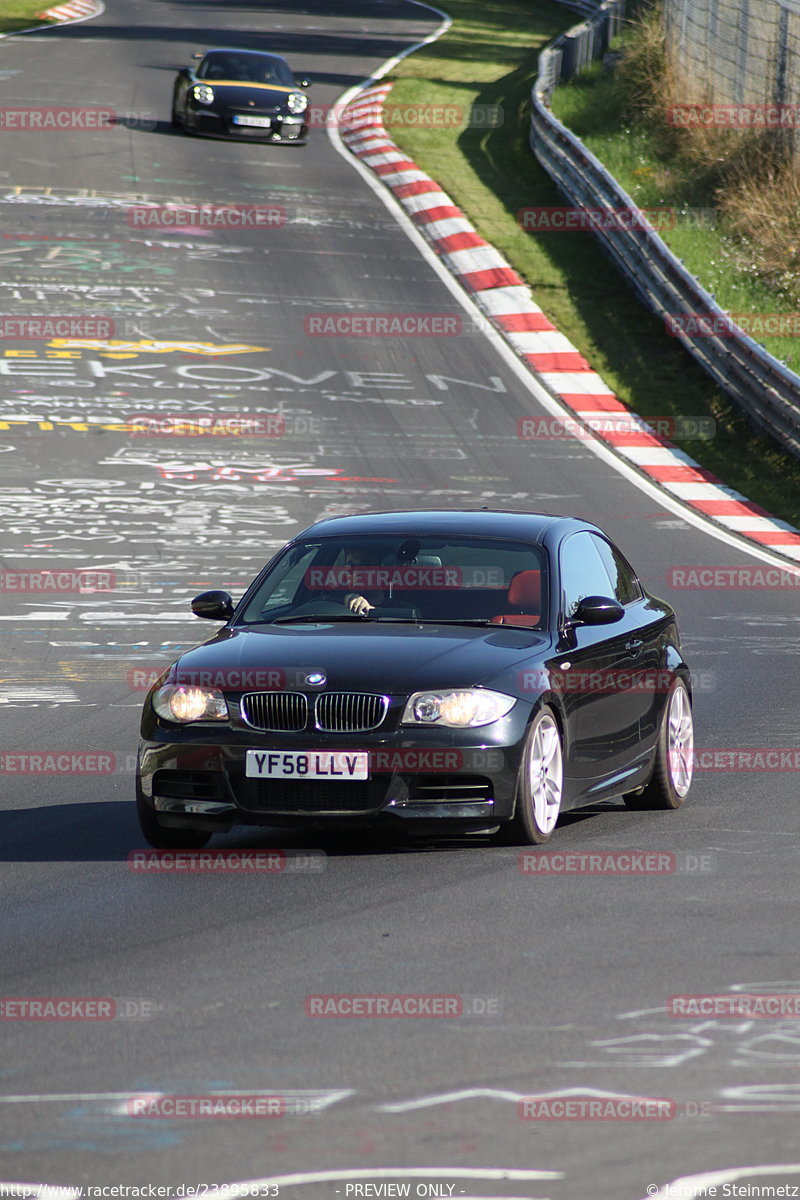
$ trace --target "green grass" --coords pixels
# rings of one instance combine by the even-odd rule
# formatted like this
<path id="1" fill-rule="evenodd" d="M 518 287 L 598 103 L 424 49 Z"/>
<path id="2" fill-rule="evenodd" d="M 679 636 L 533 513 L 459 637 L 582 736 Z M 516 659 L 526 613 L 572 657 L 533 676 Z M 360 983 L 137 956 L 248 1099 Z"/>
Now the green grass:
<path id="1" fill-rule="evenodd" d="M 796 461 L 781 453 L 772 441 L 755 435 L 733 405 L 650 312 L 638 302 L 602 252 L 595 237 L 587 233 L 525 233 L 516 218 L 524 206 L 563 206 L 564 199 L 531 153 L 528 142 L 530 91 L 539 50 L 570 23 L 571 13 L 545 0 L 488 0 L 449 0 L 447 10 L 454 20 L 452 29 L 436 42 L 405 59 L 395 71 L 391 104 L 501 105 L 504 120 L 501 127 L 429 128 L 391 125 L 392 138 L 453 197 L 482 235 L 502 252 L 531 287 L 536 301 L 626 404 L 645 417 L 714 417 L 717 434 L 711 441 L 677 441 L 681 447 L 730 485 L 781 518 L 800 525 L 800 475 Z"/>
<path id="2" fill-rule="evenodd" d="M 0 0 L 0 33 L 12 33 L 37 26 L 51 23 L 39 15 L 43 10 L 55 4 L 58 0 Z"/>
<path id="3" fill-rule="evenodd" d="M 696 166 L 664 152 L 665 141 L 647 127 L 633 127 L 623 117 L 621 98 L 612 75 L 604 75 L 598 65 L 556 91 L 553 104 L 554 114 L 578 135 L 640 206 L 665 206 L 678 209 L 675 227 L 660 230 L 664 240 L 726 312 L 747 314 L 797 313 L 797 301 L 790 293 L 768 286 L 743 265 L 736 237 L 725 231 L 724 220 L 715 218 L 715 185 L 710 172 L 698 171 Z M 797 337 L 768 337 L 753 335 L 755 340 L 796 371 L 800 371 L 800 344 Z M 700 227 L 692 218 L 691 209 L 705 209 L 717 222 Z"/>

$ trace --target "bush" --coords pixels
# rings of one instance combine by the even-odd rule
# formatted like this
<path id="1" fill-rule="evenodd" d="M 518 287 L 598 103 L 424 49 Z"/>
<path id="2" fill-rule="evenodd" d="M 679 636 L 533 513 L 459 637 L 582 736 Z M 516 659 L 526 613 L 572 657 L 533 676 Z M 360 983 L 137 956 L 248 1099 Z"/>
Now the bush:
<path id="1" fill-rule="evenodd" d="M 675 105 L 711 103 L 709 92 L 690 93 L 667 55 L 662 0 L 639 5 L 623 47 L 615 81 L 625 119 L 646 130 L 674 190 L 676 185 L 683 187 L 685 203 L 714 204 L 724 218 L 726 230 L 734 236 L 737 266 L 763 281 L 783 297 L 800 303 L 800 182 L 791 139 L 772 131 L 743 131 L 704 125 L 677 127 L 669 123 L 668 112 Z"/>

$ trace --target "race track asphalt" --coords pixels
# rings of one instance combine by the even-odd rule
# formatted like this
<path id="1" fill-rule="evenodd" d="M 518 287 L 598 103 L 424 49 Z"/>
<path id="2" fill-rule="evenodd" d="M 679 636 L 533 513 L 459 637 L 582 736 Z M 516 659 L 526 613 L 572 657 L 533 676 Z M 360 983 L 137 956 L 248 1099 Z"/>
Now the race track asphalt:
<path id="1" fill-rule="evenodd" d="M 702 770 L 682 811 L 654 814 L 610 804 L 562 818 L 551 851 L 651 851 L 674 854 L 677 869 L 665 875 L 523 875 L 516 851 L 480 840 L 408 845 L 387 837 L 232 831 L 213 846 L 325 850 L 324 871 L 270 875 L 140 875 L 128 869 L 127 854 L 142 845 L 132 804 L 132 768 L 145 675 L 209 633 L 188 611 L 189 598 L 210 585 L 237 593 L 290 534 L 328 513 L 482 505 L 588 516 L 617 540 L 651 590 L 676 604 L 698 688 L 695 699 L 698 748 L 796 747 L 798 608 L 792 588 L 677 590 L 669 585 L 672 565 L 755 567 L 765 563 L 683 521 L 575 440 L 520 441 L 517 419 L 544 411 L 511 362 L 484 337 L 366 182 L 316 127 L 305 148 L 190 139 L 169 126 L 172 77 L 196 50 L 225 43 L 277 51 L 313 80 L 312 101 L 321 109 L 438 23 L 424 8 L 395 0 L 314 2 L 111 0 L 98 20 L 0 42 L 0 109 L 113 107 L 116 123 L 95 131 L 1 133 L 0 248 L 3 314 L 113 319 L 115 347 L 4 339 L 0 344 L 0 559 L 4 571 L 94 568 L 115 573 L 112 592 L 0 595 L 3 655 L 0 689 L 4 753 L 98 753 L 114 760 L 109 774 L 26 774 L 4 759 L 0 821 L 3 997 L 110 996 L 128 1016 L 105 1022 L 5 1022 L 0 1091 L 1 1177 L 61 1185 L 210 1185 L 300 1173 L 342 1172 L 337 1180 L 284 1182 L 282 1197 L 345 1197 L 347 1171 L 395 1170 L 369 1180 L 454 1188 L 452 1195 L 634 1200 L 682 1175 L 797 1159 L 798 1020 L 670 1019 L 665 1010 L 670 994 L 797 993 L 797 770 Z M 309 993 L 439 993 L 480 998 L 487 1015 L 442 1019 L 312 1019 L 304 1014 Z M 136 414 L 202 410 L 226 413 L 281 412 L 284 437 L 211 440 L 137 437 L 114 428 Z M 129 1116 L 130 1098 L 153 1093 L 195 1096 L 228 1092 L 284 1095 L 290 1110 L 278 1120 L 165 1120 Z M 673 1099 L 673 1120 L 523 1121 L 518 1097 L 569 1091 Z M 311 337 L 306 317 L 340 312 L 458 314 L 465 323 L 459 336 L 385 339 Z M 141 228 L 134 206 L 177 203 L 269 205 L 278 215 L 268 229 Z M 480 1179 L 483 1168 L 528 1170 L 525 1179 Z"/>

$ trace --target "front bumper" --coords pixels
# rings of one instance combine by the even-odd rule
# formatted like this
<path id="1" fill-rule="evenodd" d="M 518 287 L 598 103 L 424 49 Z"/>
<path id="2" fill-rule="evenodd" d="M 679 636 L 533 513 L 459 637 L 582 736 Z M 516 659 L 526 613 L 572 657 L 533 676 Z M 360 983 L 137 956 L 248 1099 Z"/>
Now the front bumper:
<path id="1" fill-rule="evenodd" d="M 308 128 L 305 114 L 271 113 L 224 108 L 218 110 L 200 105 L 190 105 L 188 110 L 189 126 L 194 132 L 212 136 L 236 138 L 247 141 L 267 141 L 298 142 L 306 139 Z M 234 117 L 263 120 L 268 123 L 261 125 L 237 124 Z"/>
<path id="2" fill-rule="evenodd" d="M 447 821 L 475 828 L 489 826 L 512 817 L 519 764 L 531 706 L 520 700 L 510 715 L 488 727 L 464 730 L 399 727 L 360 734 L 302 733 L 272 733 L 205 724 L 177 728 L 164 722 L 147 722 L 140 750 L 137 786 L 140 802 L 153 810 L 162 826 L 222 831 L 234 825 L 397 824 L 418 828 Z M 248 749 L 288 751 L 368 751 L 370 756 L 369 779 L 362 781 L 248 779 L 244 769 Z"/>

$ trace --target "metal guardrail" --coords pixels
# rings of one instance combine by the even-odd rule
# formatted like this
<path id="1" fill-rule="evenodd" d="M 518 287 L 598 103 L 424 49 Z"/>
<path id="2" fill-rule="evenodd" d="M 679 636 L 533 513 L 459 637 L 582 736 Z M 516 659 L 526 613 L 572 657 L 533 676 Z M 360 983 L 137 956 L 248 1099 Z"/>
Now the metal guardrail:
<path id="1" fill-rule="evenodd" d="M 560 81 L 570 77 L 607 51 L 611 38 L 621 29 L 624 18 L 624 0 L 604 0 L 590 18 L 561 35 L 538 56 L 538 76 L 533 86 L 530 138 L 533 153 L 571 203 L 578 208 L 611 212 L 621 209 L 631 215 L 633 228 L 595 229 L 603 247 L 642 300 L 666 321 L 667 317 L 713 314 L 715 328 L 725 329 L 725 336 L 692 336 L 672 325 L 675 336 L 751 420 L 793 454 L 800 457 L 800 377 L 740 330 L 661 239 L 629 195 L 579 139 L 554 117 L 548 106 L 553 91 Z"/>

